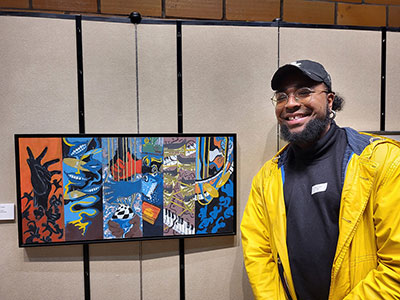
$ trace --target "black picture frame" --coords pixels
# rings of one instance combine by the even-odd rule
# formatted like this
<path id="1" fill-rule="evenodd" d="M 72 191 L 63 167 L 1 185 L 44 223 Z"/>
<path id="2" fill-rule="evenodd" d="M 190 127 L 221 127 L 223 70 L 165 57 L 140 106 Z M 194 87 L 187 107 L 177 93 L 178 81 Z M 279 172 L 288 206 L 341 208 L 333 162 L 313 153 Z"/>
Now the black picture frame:
<path id="1" fill-rule="evenodd" d="M 167 239 L 236 235 L 237 227 L 237 148 L 236 133 L 188 134 L 15 134 L 15 151 L 19 247 L 31 247 Z M 162 177 L 162 208 L 160 204 L 160 177 Z M 100 224 L 103 230 L 100 237 Z M 160 232 L 160 216 L 162 220 Z M 160 148 L 162 140 L 162 155 Z"/>

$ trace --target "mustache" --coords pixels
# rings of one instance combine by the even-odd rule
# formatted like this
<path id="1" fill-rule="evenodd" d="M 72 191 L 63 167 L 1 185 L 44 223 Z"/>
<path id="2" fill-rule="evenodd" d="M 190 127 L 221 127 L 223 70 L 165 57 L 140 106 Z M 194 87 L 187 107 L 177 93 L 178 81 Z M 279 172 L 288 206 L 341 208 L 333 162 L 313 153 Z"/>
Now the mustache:
<path id="1" fill-rule="evenodd" d="M 311 143 L 317 141 L 320 137 L 331 121 L 329 117 L 329 106 L 327 105 L 326 111 L 325 118 L 321 119 L 316 118 L 309 121 L 301 132 L 296 133 L 292 133 L 289 129 L 285 124 L 280 124 L 280 135 L 284 140 L 288 142 L 299 143 Z"/>

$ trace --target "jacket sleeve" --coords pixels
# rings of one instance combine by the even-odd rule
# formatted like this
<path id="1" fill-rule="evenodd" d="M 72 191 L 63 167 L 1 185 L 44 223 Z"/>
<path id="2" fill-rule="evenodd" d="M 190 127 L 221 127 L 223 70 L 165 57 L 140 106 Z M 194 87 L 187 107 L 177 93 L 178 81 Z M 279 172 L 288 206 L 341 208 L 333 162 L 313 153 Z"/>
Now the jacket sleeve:
<path id="1" fill-rule="evenodd" d="M 383 147 L 378 152 L 384 152 L 385 160 L 385 165 L 384 170 L 377 180 L 372 196 L 374 200 L 374 214 L 375 236 L 377 247 L 377 267 L 369 272 L 365 278 L 359 282 L 344 300 L 379 299 L 383 299 L 387 300 L 394 299 L 400 299 L 400 152 L 398 147 Z"/>
<path id="2" fill-rule="evenodd" d="M 274 259 L 271 249 L 270 240 L 270 233 L 268 223 L 268 218 L 264 207 L 265 203 L 263 200 L 262 171 L 253 180 L 251 190 L 241 224 L 242 241 L 244 258 L 246 268 L 250 283 L 251 284 L 255 299 L 272 299 L 277 300 L 282 299 L 286 299 L 279 275 L 277 266 Z"/>

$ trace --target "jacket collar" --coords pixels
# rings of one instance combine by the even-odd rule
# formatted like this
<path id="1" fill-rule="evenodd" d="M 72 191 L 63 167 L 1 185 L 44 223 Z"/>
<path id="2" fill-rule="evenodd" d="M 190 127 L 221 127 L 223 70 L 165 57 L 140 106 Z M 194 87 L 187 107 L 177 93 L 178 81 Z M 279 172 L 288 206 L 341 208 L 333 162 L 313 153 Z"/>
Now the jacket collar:
<path id="1" fill-rule="evenodd" d="M 350 150 L 359 156 L 361 155 L 365 148 L 367 146 L 373 141 L 376 139 L 380 139 L 379 138 L 375 138 L 369 135 L 363 134 L 353 129 L 348 127 L 343 127 L 346 132 L 347 139 Z"/>

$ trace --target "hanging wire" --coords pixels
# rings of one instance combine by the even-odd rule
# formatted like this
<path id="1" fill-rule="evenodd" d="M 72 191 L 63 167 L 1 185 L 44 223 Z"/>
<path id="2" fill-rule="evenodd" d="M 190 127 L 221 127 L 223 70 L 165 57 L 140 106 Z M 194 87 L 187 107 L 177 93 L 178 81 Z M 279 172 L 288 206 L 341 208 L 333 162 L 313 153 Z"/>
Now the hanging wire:
<path id="1" fill-rule="evenodd" d="M 278 20 L 277 40 L 277 48 L 278 46 L 277 53 L 277 68 L 279 68 L 280 64 L 280 20 Z M 280 128 L 278 122 L 277 123 L 277 150 L 278 152 L 281 147 L 280 144 Z"/>
<path id="2" fill-rule="evenodd" d="M 139 135 L 140 131 L 139 112 L 139 79 L 138 60 L 138 45 L 137 28 L 138 24 L 134 24 L 135 28 L 135 51 L 136 69 L 136 96 L 137 114 L 137 132 Z"/>
<path id="3" fill-rule="evenodd" d="M 140 299 L 143 300 L 143 277 L 142 260 L 142 241 L 140 241 L 139 244 L 139 254 L 140 270 Z"/>
<path id="4" fill-rule="evenodd" d="M 139 103 L 139 83 L 138 52 L 138 41 L 137 28 L 138 24 L 134 23 L 135 31 L 135 48 L 136 80 L 136 99 L 137 121 L 137 134 L 140 134 L 140 124 L 139 115 L 140 117 L 139 108 L 140 108 Z M 140 299 L 143 300 L 143 275 L 142 256 L 143 256 L 142 249 L 142 241 L 139 241 L 139 256 L 140 278 Z M 134 151 L 136 151 L 136 142 L 134 147 L 135 147 Z M 136 163 L 135 166 L 136 168 Z"/>

